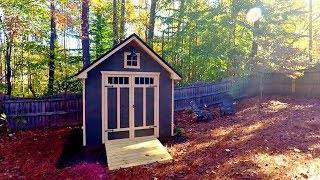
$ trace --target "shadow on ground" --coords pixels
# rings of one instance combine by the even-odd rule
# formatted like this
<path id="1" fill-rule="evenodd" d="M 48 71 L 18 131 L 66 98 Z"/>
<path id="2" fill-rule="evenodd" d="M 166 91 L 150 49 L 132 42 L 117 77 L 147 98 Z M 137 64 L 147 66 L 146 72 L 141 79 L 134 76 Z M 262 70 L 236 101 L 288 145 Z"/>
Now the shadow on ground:
<path id="1" fill-rule="evenodd" d="M 63 168 L 73 166 L 81 163 L 82 162 L 95 163 L 106 164 L 107 160 L 106 159 L 106 155 L 105 148 L 103 145 L 92 147 L 83 147 L 82 144 L 82 129 L 80 128 L 75 128 L 69 135 L 69 136 L 65 144 L 64 143 L 63 151 L 56 164 L 57 169 L 58 168 Z"/>

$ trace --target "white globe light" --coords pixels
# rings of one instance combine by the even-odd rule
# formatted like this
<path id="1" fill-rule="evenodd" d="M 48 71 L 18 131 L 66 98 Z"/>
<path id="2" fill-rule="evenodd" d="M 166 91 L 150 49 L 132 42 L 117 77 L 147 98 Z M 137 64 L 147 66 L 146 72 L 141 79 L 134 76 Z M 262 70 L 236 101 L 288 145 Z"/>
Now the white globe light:
<path id="1" fill-rule="evenodd" d="M 246 20 L 249 22 L 254 22 L 258 20 L 262 17 L 262 13 L 260 8 L 253 8 L 249 10 L 246 16 Z"/>

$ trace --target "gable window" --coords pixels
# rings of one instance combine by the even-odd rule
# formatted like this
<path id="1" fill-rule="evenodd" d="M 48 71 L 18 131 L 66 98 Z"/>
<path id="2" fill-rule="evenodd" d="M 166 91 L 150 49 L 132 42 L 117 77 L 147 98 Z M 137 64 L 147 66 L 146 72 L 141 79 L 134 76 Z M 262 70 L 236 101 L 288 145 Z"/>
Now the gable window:
<path id="1" fill-rule="evenodd" d="M 134 68 L 139 69 L 140 67 L 140 53 L 125 52 L 124 55 L 124 68 Z"/>

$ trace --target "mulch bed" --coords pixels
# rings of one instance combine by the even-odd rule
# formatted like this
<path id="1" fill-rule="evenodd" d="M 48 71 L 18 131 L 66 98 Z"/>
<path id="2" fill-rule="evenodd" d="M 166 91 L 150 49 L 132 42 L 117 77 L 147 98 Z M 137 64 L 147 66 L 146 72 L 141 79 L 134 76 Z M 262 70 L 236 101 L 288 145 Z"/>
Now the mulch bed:
<path id="1" fill-rule="evenodd" d="M 68 178 L 87 179 L 150 179 L 154 178 L 165 179 L 178 179 L 182 178 L 191 179 L 286 179 L 294 178 L 299 179 L 307 178 L 316 179 L 320 177 L 320 100 L 290 97 L 269 96 L 264 98 L 258 104 L 258 98 L 252 98 L 243 100 L 237 104 L 237 112 L 235 116 L 229 116 L 219 117 L 217 107 L 210 108 L 217 118 L 210 122 L 197 122 L 195 115 L 184 111 L 175 113 L 176 126 L 185 130 L 184 139 L 173 141 L 176 139 L 167 140 L 164 144 L 174 159 L 172 163 L 158 164 L 158 163 L 113 171 L 107 170 L 105 155 L 103 146 L 88 149 L 81 147 L 82 139 L 81 129 L 77 127 L 69 128 L 28 130 L 17 132 L 11 139 L 0 134 L 0 179 L 64 179 Z"/>

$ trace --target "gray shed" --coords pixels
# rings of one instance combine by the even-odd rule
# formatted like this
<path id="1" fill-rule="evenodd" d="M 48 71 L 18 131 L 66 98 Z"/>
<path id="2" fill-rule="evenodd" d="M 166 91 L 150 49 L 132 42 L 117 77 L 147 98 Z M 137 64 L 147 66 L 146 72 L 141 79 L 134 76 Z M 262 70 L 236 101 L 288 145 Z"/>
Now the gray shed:
<path id="1" fill-rule="evenodd" d="M 103 144 L 107 142 L 126 139 L 133 139 L 143 137 L 167 137 L 173 135 L 174 88 L 174 80 L 180 80 L 182 76 L 178 73 L 145 43 L 136 34 L 132 34 L 121 43 L 93 62 L 89 66 L 77 73 L 76 77 L 82 80 L 83 84 L 83 145 L 94 145 Z"/>

